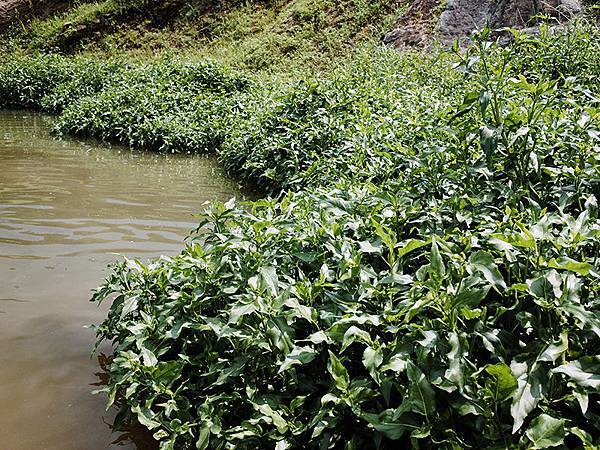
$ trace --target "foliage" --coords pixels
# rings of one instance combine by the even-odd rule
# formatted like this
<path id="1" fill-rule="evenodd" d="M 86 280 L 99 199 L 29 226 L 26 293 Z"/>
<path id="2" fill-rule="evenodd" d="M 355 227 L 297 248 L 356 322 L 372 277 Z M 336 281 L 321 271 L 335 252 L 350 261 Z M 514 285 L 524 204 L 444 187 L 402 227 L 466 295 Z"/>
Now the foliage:
<path id="1" fill-rule="evenodd" d="M 321 184 L 340 177 L 350 177 L 354 180 L 386 176 L 390 170 L 385 154 L 389 149 L 386 145 L 392 143 L 396 146 L 395 153 L 405 152 L 425 134 L 438 132 L 425 125 L 434 122 L 452 99 L 457 99 L 463 80 L 450 67 L 447 56 L 428 57 L 407 52 L 400 57 L 386 50 L 370 48 L 355 55 L 351 64 L 343 67 L 327 79 L 312 79 L 291 83 L 267 98 L 262 91 L 255 101 L 246 101 L 245 116 L 240 117 L 220 151 L 221 162 L 231 172 L 270 192 L 278 192 L 284 189 L 297 189 Z"/>
<path id="2" fill-rule="evenodd" d="M 598 55 L 600 51 L 600 31 L 597 25 L 583 21 L 569 25 L 568 33 L 559 33 L 555 30 L 546 26 L 540 26 L 541 38 L 523 35 L 519 36 L 519 45 L 516 51 L 518 56 L 514 58 L 518 66 L 514 69 L 528 77 L 568 78 L 574 76 L 585 80 L 585 84 L 598 86 L 599 81 L 597 76 L 600 71 L 600 59 Z"/>
<path id="3" fill-rule="evenodd" d="M 124 72 L 129 69 L 127 65 L 118 61 L 100 62 L 95 58 L 84 57 L 71 60 L 55 55 L 47 55 L 15 59 L 0 65 L 0 107 L 24 107 L 43 110 L 56 113 L 63 111 L 65 107 L 84 97 L 97 94 L 108 85 L 117 81 Z"/>
<path id="4" fill-rule="evenodd" d="M 544 448 L 558 446 L 596 448 L 600 443 L 600 359 L 599 277 L 600 233 L 597 199 L 600 191 L 600 123 L 597 51 L 600 39 L 596 30 L 579 24 L 561 34 L 519 35 L 506 49 L 491 45 L 486 31 L 466 54 L 425 56 L 367 49 L 326 79 L 312 78 L 299 82 L 250 80 L 217 64 L 168 58 L 144 64 L 79 57 L 40 56 L 16 59 L 0 65 L 0 105 L 38 108 L 61 113 L 55 125 L 58 131 L 94 136 L 163 151 L 216 151 L 223 164 L 241 180 L 282 196 L 245 205 L 215 205 L 181 254 L 144 265 L 136 260 L 119 263 L 93 300 L 113 300 L 107 320 L 98 328 L 98 337 L 116 345 L 106 393 L 123 406 L 119 420 L 137 420 L 153 431 L 164 449 L 175 448 L 441 448 Z"/>
<path id="5" fill-rule="evenodd" d="M 231 73 L 220 67 L 208 62 L 196 63 L 167 62 L 143 66 L 125 73 L 123 79 L 103 90 L 97 95 L 83 98 L 65 111 L 55 125 L 59 132 L 91 136 L 155 150 L 174 152 L 203 153 L 217 150 L 223 141 L 228 114 L 232 109 L 236 98 L 232 94 L 241 94 L 249 85 L 249 81 L 243 76 Z"/>
<path id="6" fill-rule="evenodd" d="M 552 49 L 532 40 L 548 38 L 516 35 L 514 43 L 504 49 L 490 44 L 487 30 L 450 70 L 445 60 L 403 72 L 387 84 L 388 70 L 403 57 L 374 57 L 371 68 L 336 78 L 279 87 L 263 98 L 256 89 L 246 95 L 222 146 L 221 160 L 232 163 L 240 175 L 263 181 L 268 190 L 288 189 L 279 199 L 264 199 L 242 207 L 233 202 L 213 206 L 181 254 L 144 264 L 129 260 L 119 263 L 93 297 L 95 302 L 112 301 L 108 317 L 98 328 L 98 337 L 116 346 L 106 390 L 110 401 L 123 400 L 120 421 L 136 419 L 154 432 L 163 449 L 186 448 L 547 448 L 551 447 L 596 448 L 600 445 L 600 226 L 597 197 L 600 191 L 600 111 L 593 64 L 577 77 L 570 63 L 542 71 L 532 58 L 543 60 Z M 583 33 L 579 37 L 596 46 L 596 35 Z"/>
<path id="7" fill-rule="evenodd" d="M 213 152 L 224 139 L 221 121 L 225 121 L 231 94 L 245 91 L 249 86 L 249 79 L 210 62 L 184 62 L 174 58 L 166 58 L 148 65 L 125 64 L 117 60 L 104 62 L 87 57 L 73 59 L 52 55 L 21 58 L 0 66 L 0 107 L 26 107 L 62 113 L 55 125 L 57 130 L 64 133 L 92 136 L 156 150 L 175 152 Z"/>

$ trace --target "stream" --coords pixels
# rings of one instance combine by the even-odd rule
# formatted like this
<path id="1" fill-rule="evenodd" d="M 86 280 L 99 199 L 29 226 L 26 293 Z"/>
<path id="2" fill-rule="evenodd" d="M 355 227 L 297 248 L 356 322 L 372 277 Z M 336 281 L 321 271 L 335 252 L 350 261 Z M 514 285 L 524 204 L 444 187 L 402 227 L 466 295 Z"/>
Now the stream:
<path id="1" fill-rule="evenodd" d="M 154 445 L 146 434 L 134 430 L 114 433 L 110 427 L 116 411 L 105 409 L 106 397 L 91 393 L 101 381 L 102 375 L 96 356 L 91 356 L 95 332 L 88 326 L 103 320 L 108 304 L 99 307 L 89 302 L 91 290 L 98 286 L 106 275 L 106 266 L 123 255 L 146 260 L 162 254 L 176 254 L 183 246 L 183 239 L 199 220 L 191 214 L 202 212 L 206 201 L 241 197 L 237 187 L 222 174 L 214 158 L 151 154 L 89 141 L 58 140 L 49 133 L 50 117 L 19 111 L 0 111 L 0 428 L 1 448 L 9 450 L 47 450 L 153 449 Z"/>

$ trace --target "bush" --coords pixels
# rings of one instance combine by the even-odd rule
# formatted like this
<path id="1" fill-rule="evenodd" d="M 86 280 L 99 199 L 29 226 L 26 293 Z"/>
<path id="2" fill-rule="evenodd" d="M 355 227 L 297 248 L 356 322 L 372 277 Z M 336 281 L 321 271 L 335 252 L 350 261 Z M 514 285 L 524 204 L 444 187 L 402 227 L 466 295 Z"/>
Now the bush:
<path id="1" fill-rule="evenodd" d="M 67 108 L 55 124 L 55 129 L 61 133 L 91 136 L 153 150 L 173 152 L 206 153 L 218 149 L 224 138 L 227 118 L 235 104 L 235 96 L 249 87 L 249 80 L 208 62 L 189 64 L 167 60 L 161 63 L 142 67 L 126 72 L 118 83 L 113 83 L 96 95 L 87 97 Z"/>
<path id="2" fill-rule="evenodd" d="M 132 68 L 118 61 L 101 62 L 94 58 L 84 57 L 69 59 L 56 55 L 39 55 L 16 59 L 0 65 L 0 107 L 24 107 L 56 113 L 62 112 L 66 107 L 81 98 L 97 94 L 107 86 L 122 80 L 123 73 Z"/>
<path id="3" fill-rule="evenodd" d="M 268 179 L 266 185 L 299 188 L 277 200 L 261 200 L 241 208 L 234 203 L 215 205 L 181 254 L 145 264 L 128 260 L 118 264 L 92 300 L 112 300 L 109 316 L 98 328 L 98 338 L 115 344 L 107 394 L 124 405 L 118 420 L 137 420 L 153 431 L 162 448 L 441 448 L 596 448 L 600 443 L 600 266 L 600 223 L 598 219 L 600 115 L 597 92 L 590 77 L 572 77 L 569 71 L 536 72 L 536 78 L 520 74 L 529 56 L 517 56 L 523 37 L 506 49 L 489 46 L 484 32 L 478 43 L 455 64 L 464 78 L 441 71 L 448 82 L 432 92 L 426 78 L 436 70 L 415 75 L 397 97 L 390 85 L 345 81 L 294 85 L 281 97 L 274 94 L 262 116 L 255 99 L 238 115 L 243 121 L 221 157 L 229 161 L 240 148 L 239 171 Z M 424 106 L 440 92 L 451 92 L 429 112 Z M 311 179 L 314 160 L 332 168 Z M 409 95 L 399 111 L 391 106 L 405 94 Z M 353 167 L 362 172 L 336 171 Z"/>
<path id="4" fill-rule="evenodd" d="M 291 83 L 271 93 L 260 91 L 251 99 L 245 101 L 245 114 L 238 118 L 229 138 L 225 141 L 220 151 L 220 161 L 229 171 L 268 192 L 275 193 L 290 189 L 296 190 L 324 184 L 342 177 L 357 181 L 386 176 L 391 170 L 389 166 L 379 167 L 393 144 L 395 154 L 406 152 L 425 135 L 438 132 L 425 124 L 434 124 L 439 116 L 460 95 L 464 81 L 449 67 L 447 54 L 430 57 L 409 53 L 399 56 L 386 50 L 371 49 L 366 53 L 359 53 L 350 65 L 343 67 L 329 79 L 314 79 Z"/>
<path id="5" fill-rule="evenodd" d="M 466 54 L 425 56 L 379 51 L 361 55 L 329 78 L 292 82 L 258 83 L 210 63 L 189 63 L 168 59 L 143 66 L 46 56 L 12 62 L 0 67 L 0 91 L 3 104 L 63 111 L 56 123 L 58 131 L 83 134 L 164 151 L 216 151 L 229 171 L 267 192 L 281 193 L 279 200 L 262 200 L 246 206 L 215 205 L 182 254 L 143 265 L 135 260 L 119 263 L 93 300 L 113 300 L 108 317 L 97 332 L 116 346 L 106 393 L 123 407 L 118 421 L 138 420 L 153 431 L 162 448 L 398 448 L 544 448 L 554 446 L 594 448 L 600 445 L 599 388 L 600 369 L 599 268 L 600 117 L 597 81 L 600 69 L 589 50 L 599 48 L 597 31 L 578 27 L 560 34 L 518 35 L 506 49 L 490 45 L 485 31 Z"/>
<path id="6" fill-rule="evenodd" d="M 540 76 L 553 79 L 562 79 L 570 77 L 577 77 L 583 79 L 585 84 L 590 84 L 598 87 L 598 73 L 600 73 L 600 59 L 597 55 L 600 51 L 600 31 L 595 24 L 582 22 L 569 24 L 567 30 L 562 32 L 546 26 L 540 27 L 541 37 L 528 36 L 523 34 L 518 36 L 517 45 L 513 46 L 515 53 L 516 69 L 527 76 L 536 78 Z"/>
<path id="7" fill-rule="evenodd" d="M 61 114 L 53 126 L 57 132 L 95 137 L 154 150 L 174 152 L 210 152 L 219 147 L 224 138 L 224 121 L 235 104 L 230 97 L 248 89 L 250 83 L 247 78 L 210 62 L 187 63 L 169 57 L 151 64 L 135 66 L 117 61 L 102 62 L 88 57 L 70 58 L 51 55 L 18 59 L 0 66 L 0 107 L 27 107 Z"/>
<path id="8" fill-rule="evenodd" d="M 598 226 L 586 210 L 578 217 L 544 213 L 535 222 L 510 209 L 508 224 L 486 223 L 439 237 L 434 230 L 440 219 L 424 225 L 423 208 L 385 191 L 372 188 L 348 193 L 340 191 L 288 196 L 279 204 L 259 202 L 251 213 L 229 206 L 213 210 L 196 242 L 175 258 L 164 258 L 147 266 L 131 261 L 121 264 L 96 296 L 97 301 L 116 291 L 109 318 L 99 329 L 100 336 L 118 343 L 111 372 L 110 398 L 122 393 L 131 413 L 156 433 L 164 448 L 229 448 L 317 447 L 393 448 L 412 439 L 430 448 L 436 442 L 476 448 L 503 447 L 536 436 L 539 421 L 553 428 L 553 443 L 560 443 L 565 433 L 590 445 L 599 438 L 597 400 L 598 278 L 589 255 L 598 250 Z M 570 230 L 579 222 L 587 243 L 581 247 Z"/>

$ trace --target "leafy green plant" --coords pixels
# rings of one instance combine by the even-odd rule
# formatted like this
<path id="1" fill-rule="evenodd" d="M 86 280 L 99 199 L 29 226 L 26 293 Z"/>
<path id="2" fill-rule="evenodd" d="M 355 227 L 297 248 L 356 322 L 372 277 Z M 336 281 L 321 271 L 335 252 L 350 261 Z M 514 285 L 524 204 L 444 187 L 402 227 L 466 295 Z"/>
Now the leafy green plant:
<path id="1" fill-rule="evenodd" d="M 249 85 L 248 79 L 209 62 L 193 63 L 180 63 L 168 59 L 163 62 L 126 71 L 119 82 L 108 86 L 96 95 L 85 97 L 68 107 L 55 124 L 55 129 L 61 133 L 66 133 L 90 136 L 154 150 L 173 152 L 204 153 L 217 150 L 223 141 L 228 115 L 233 111 L 236 104 L 236 96 L 247 89 Z"/>
<path id="2" fill-rule="evenodd" d="M 180 256 L 162 259 L 147 266 L 131 260 L 119 265 L 94 298 L 99 301 L 116 293 L 108 319 L 99 328 L 99 336 L 117 343 L 108 396 L 124 395 L 129 407 L 124 410 L 154 430 L 163 447 L 266 448 L 278 445 L 305 448 L 339 446 L 362 448 L 397 446 L 393 442 L 421 441 L 426 447 L 443 442 L 461 447 L 490 448 L 537 442 L 548 422 L 556 429 L 551 442 L 558 445 L 566 434 L 591 446 L 598 441 L 597 417 L 598 285 L 597 269 L 585 251 L 598 252 L 598 226 L 586 210 L 580 217 L 545 215 L 528 228 L 514 210 L 509 224 L 485 223 L 478 228 L 439 236 L 423 220 L 421 207 L 406 208 L 409 200 L 374 187 L 360 191 L 289 195 L 280 204 L 262 201 L 251 212 L 228 205 L 213 210 L 196 238 Z M 586 245 L 580 248 L 576 235 L 586 236 Z M 571 232 L 576 221 L 583 225 L 575 235 Z"/>
<path id="3" fill-rule="evenodd" d="M 112 301 L 107 319 L 98 327 L 98 339 L 112 342 L 116 351 L 109 366 L 108 398 L 122 406 L 118 421 L 137 420 L 152 431 L 163 448 L 493 448 L 596 448 L 600 443 L 600 355 L 599 272 L 600 115 L 597 80 L 599 67 L 588 50 L 598 48 L 598 32 L 579 24 L 560 33 L 527 36 L 516 33 L 509 47 L 492 45 L 488 29 L 475 37 L 475 46 L 455 56 L 441 51 L 430 56 L 371 49 L 326 78 L 313 78 L 299 82 L 252 80 L 212 63 L 188 63 L 170 58 L 143 65 L 46 56 L 19 59 L 0 66 L 0 100 L 4 106 L 22 106 L 62 112 L 55 125 L 58 131 L 99 137 L 156 150 L 188 152 L 215 151 L 226 168 L 243 181 L 280 196 L 244 205 L 214 205 L 181 254 L 147 263 L 127 260 L 118 264 L 94 296 L 95 302 Z M 556 47 L 563 56 L 553 59 Z"/>
<path id="4" fill-rule="evenodd" d="M 123 405 L 119 420 L 137 420 L 153 431 L 162 448 L 499 448 L 596 448 L 600 443 L 600 225 L 597 198 L 600 187 L 598 94 L 590 77 L 559 77 L 540 70 L 535 77 L 524 76 L 520 40 L 505 49 L 488 43 L 486 30 L 468 52 L 460 56 L 452 72 L 447 65 L 437 90 L 427 83 L 439 69 L 385 83 L 385 65 L 330 81 L 291 85 L 285 93 L 274 92 L 262 110 L 251 92 L 238 117 L 242 122 L 223 143 L 222 160 L 233 161 L 239 148 L 238 174 L 265 179 L 266 188 L 288 190 L 278 199 L 264 199 L 241 207 L 233 201 L 212 206 L 181 254 L 147 263 L 129 260 L 118 263 L 92 300 L 112 302 L 108 316 L 98 329 L 98 337 L 115 345 L 107 394 L 111 403 L 118 397 Z M 454 87 L 461 89 L 430 110 L 419 105 Z"/>

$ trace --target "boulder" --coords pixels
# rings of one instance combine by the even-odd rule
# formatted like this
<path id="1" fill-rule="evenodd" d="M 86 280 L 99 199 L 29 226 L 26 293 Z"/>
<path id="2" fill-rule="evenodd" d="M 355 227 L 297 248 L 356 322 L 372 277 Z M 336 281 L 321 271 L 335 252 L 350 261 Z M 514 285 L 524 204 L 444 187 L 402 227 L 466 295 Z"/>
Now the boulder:
<path id="1" fill-rule="evenodd" d="M 383 41 L 396 47 L 427 45 L 433 38 L 447 45 L 451 44 L 456 40 L 463 45 L 469 42 L 469 36 L 475 31 L 488 26 L 495 29 L 508 27 L 527 30 L 535 28 L 540 16 L 550 16 L 559 22 L 565 22 L 583 12 L 583 7 L 579 0 L 447 0 L 443 10 L 439 0 L 416 0 L 401 18 L 394 30 L 384 36 Z"/>

